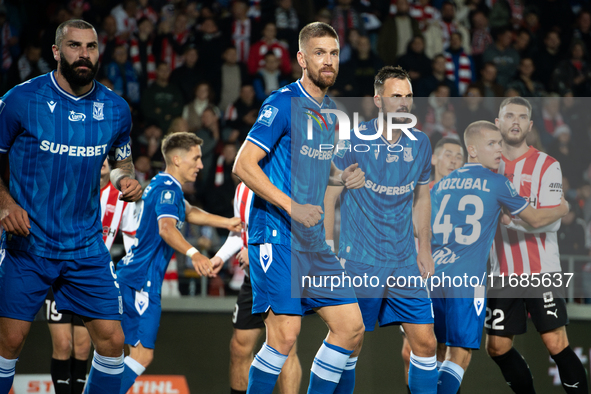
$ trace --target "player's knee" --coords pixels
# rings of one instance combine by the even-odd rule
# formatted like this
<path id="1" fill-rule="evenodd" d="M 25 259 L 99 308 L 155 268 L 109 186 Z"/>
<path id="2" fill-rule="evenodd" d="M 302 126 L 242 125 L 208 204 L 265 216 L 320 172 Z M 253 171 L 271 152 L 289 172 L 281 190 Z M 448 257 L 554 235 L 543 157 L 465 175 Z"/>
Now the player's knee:
<path id="1" fill-rule="evenodd" d="M 53 351 L 55 355 L 56 353 L 62 359 L 69 357 L 72 351 L 72 345 L 71 338 L 63 336 L 52 336 Z"/>
<path id="2" fill-rule="evenodd" d="M 491 357 L 497 357 L 502 355 L 506 353 L 508 351 L 499 347 L 494 343 L 490 342 L 487 342 L 486 347 L 487 354 Z"/>
<path id="3" fill-rule="evenodd" d="M 0 335 L 0 343 L 2 347 L 2 350 L 6 350 L 9 354 L 18 354 L 24 342 L 26 335 L 21 332 L 17 330 L 11 331 L 13 330 L 7 330 Z"/>
<path id="4" fill-rule="evenodd" d="M 80 359 L 80 360 L 87 359 L 91 348 L 90 341 L 87 341 L 83 342 L 78 342 L 74 344 L 74 354 L 75 358 Z"/>
<path id="5" fill-rule="evenodd" d="M 230 342 L 230 353 L 232 358 L 241 358 L 239 359 L 251 357 L 253 353 L 255 343 L 235 334 L 232 338 Z"/>
<path id="6" fill-rule="evenodd" d="M 403 360 L 406 366 L 407 365 L 408 365 L 410 361 L 410 357 L 411 349 L 409 343 L 408 345 L 408 341 L 404 341 L 404 343 L 402 347 L 401 354 Z"/>

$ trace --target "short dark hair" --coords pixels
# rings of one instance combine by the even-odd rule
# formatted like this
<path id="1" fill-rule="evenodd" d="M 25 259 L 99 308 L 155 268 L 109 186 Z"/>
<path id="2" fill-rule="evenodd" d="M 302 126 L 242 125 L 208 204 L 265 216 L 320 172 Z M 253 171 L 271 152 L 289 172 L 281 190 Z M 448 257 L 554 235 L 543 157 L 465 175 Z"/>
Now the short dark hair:
<path id="1" fill-rule="evenodd" d="M 301 51 L 305 45 L 310 39 L 315 38 L 319 38 L 328 36 L 334 38 L 338 41 L 339 40 L 338 35 L 332 26 L 322 22 L 312 22 L 303 27 L 299 34 L 298 44 L 299 46 L 299 50 Z"/>
<path id="2" fill-rule="evenodd" d="M 440 139 L 435 146 L 433 150 L 433 155 L 437 155 L 439 150 L 441 150 L 445 144 L 452 144 L 460 146 L 463 150 L 463 147 L 461 143 L 458 139 L 446 137 Z"/>
<path id="3" fill-rule="evenodd" d="M 70 27 L 80 29 L 94 29 L 93 25 L 83 20 L 79 19 L 69 20 L 64 22 L 58 26 L 56 30 L 55 39 L 55 44 L 58 49 L 61 49 L 61 44 L 66 33 L 66 29 Z"/>
<path id="4" fill-rule="evenodd" d="M 383 92 L 386 80 L 394 78 L 402 80 L 407 79 L 410 83 L 410 76 L 406 70 L 399 66 L 385 66 L 379 70 L 375 77 L 374 82 L 374 89 L 377 94 Z"/>
<path id="5" fill-rule="evenodd" d="M 484 121 L 480 120 L 482 121 L 477 121 L 470 124 L 466 129 L 464 133 L 464 139 L 466 147 L 472 144 L 476 134 L 480 134 L 481 130 L 484 129 L 499 131 L 498 127 L 494 124 L 488 121 Z"/>
<path id="6" fill-rule="evenodd" d="M 188 152 L 191 148 L 195 146 L 199 146 L 203 144 L 203 140 L 196 135 L 192 133 L 186 132 L 180 132 L 178 133 L 168 134 L 162 142 L 161 150 L 163 155 L 166 159 L 168 153 L 172 152 L 174 150 L 179 149 Z"/>
<path id="7" fill-rule="evenodd" d="M 519 96 L 515 97 L 511 97 L 504 99 L 500 105 L 499 110 L 499 114 L 502 109 L 506 106 L 510 104 L 525 106 L 528 110 L 531 120 L 532 111 L 532 107 L 529 101 L 522 97 Z"/>

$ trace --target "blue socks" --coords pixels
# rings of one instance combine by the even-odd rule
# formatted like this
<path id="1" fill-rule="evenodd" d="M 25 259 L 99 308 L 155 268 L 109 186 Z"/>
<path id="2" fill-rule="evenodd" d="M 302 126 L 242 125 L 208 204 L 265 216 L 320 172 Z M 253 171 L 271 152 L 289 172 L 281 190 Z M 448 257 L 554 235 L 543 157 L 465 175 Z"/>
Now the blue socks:
<path id="1" fill-rule="evenodd" d="M 272 393 L 281 370 L 288 356 L 280 353 L 265 343 L 255 357 L 249 371 L 249 380 L 247 393 L 256 394 L 270 394 Z"/>
<path id="2" fill-rule="evenodd" d="M 127 355 L 124 360 L 124 370 L 122 376 L 120 394 L 125 394 L 133 385 L 137 377 L 141 375 L 145 371 L 145 367 L 144 367 L 138 362 L 134 359 Z"/>
<path id="3" fill-rule="evenodd" d="M 439 371 L 437 393 L 440 394 L 456 394 L 461 384 L 463 377 L 464 373 L 464 369 L 458 365 L 448 360 L 443 362 Z"/>
<path id="4" fill-rule="evenodd" d="M 99 355 L 95 350 L 87 383 L 84 394 L 93 394 L 100 393 L 111 394 L 120 392 L 122 374 L 124 370 L 124 359 L 123 354 L 118 357 L 107 357 Z"/>
<path id="5" fill-rule="evenodd" d="M 421 357 L 417 356 L 411 351 L 409 371 L 409 385 L 410 389 L 413 394 L 437 394 L 438 373 L 436 368 L 437 364 L 436 356 L 428 357 Z"/>
<path id="6" fill-rule="evenodd" d="M 13 360 L 6 359 L 0 356 L 0 394 L 8 394 L 12 386 L 14 378 L 15 372 L 15 367 L 18 359 L 11 359 Z"/>
<path id="7" fill-rule="evenodd" d="M 323 341 L 323 344 L 316 355 L 311 370 L 310 381 L 307 394 L 330 394 L 334 393 L 342 374 L 353 351 L 342 348 Z"/>
<path id="8" fill-rule="evenodd" d="M 333 394 L 351 394 L 354 392 L 355 382 L 355 369 L 358 357 L 350 357 L 347 362 L 338 384 Z"/>

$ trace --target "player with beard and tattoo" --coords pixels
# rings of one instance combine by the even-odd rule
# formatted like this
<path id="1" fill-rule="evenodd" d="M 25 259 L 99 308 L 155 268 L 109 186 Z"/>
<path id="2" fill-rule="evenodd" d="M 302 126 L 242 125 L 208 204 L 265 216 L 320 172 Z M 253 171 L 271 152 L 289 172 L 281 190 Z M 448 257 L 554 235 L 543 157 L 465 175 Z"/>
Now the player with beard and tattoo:
<path id="1" fill-rule="evenodd" d="M 141 197 L 142 189 L 135 179 L 130 146 L 131 115 L 127 103 L 113 92 L 94 80 L 98 67 L 99 53 L 97 35 L 92 25 L 82 20 L 70 20 L 57 27 L 53 54 L 58 64 L 58 70 L 30 80 L 11 89 L 0 101 L 0 153 L 8 154 L 10 166 L 10 190 L 0 183 L 0 221 L 5 231 L 1 238 L 0 305 L 0 394 L 7 394 L 11 387 L 17 360 L 33 320 L 51 285 L 59 312 L 72 312 L 82 317 L 96 348 L 85 393 L 117 393 L 120 388 L 123 365 L 123 332 L 121 327 L 122 301 L 112 261 L 103 241 L 100 206 L 100 172 L 107 154 L 115 163 L 109 177 L 112 183 L 121 193 L 120 200 L 135 201 Z"/>
<path id="2" fill-rule="evenodd" d="M 235 174 L 255 193 L 250 214 L 248 255 L 253 293 L 253 313 L 262 313 L 265 322 L 267 339 L 254 359 L 249 372 L 248 393 L 269 394 L 273 391 L 277 378 L 300 331 L 301 316 L 314 310 L 328 325 L 329 333 L 314 359 L 308 393 L 351 393 L 355 382 L 345 377 L 344 371 L 353 367 L 356 360 L 350 360 L 350 356 L 363 334 L 363 322 L 353 289 L 349 287 L 341 287 L 330 293 L 324 289 L 298 287 L 303 277 L 310 275 L 319 276 L 346 275 L 338 260 L 325 241 L 322 219 L 324 194 L 328 184 L 343 185 L 348 188 L 361 188 L 364 183 L 364 174 L 355 163 L 341 171 L 333 165 L 331 152 L 319 152 L 319 144 L 333 144 L 336 116 L 326 113 L 322 115 L 329 123 L 312 124 L 313 140 L 306 139 L 306 124 L 311 115 L 325 109 L 333 109 L 337 106 L 326 95 L 327 89 L 334 84 L 339 68 L 339 47 L 338 36 L 332 27 L 324 23 L 317 22 L 306 25 L 300 32 L 298 62 L 303 69 L 303 78 L 273 93 L 263 104 L 257 119 L 238 155 L 234 169 Z"/>

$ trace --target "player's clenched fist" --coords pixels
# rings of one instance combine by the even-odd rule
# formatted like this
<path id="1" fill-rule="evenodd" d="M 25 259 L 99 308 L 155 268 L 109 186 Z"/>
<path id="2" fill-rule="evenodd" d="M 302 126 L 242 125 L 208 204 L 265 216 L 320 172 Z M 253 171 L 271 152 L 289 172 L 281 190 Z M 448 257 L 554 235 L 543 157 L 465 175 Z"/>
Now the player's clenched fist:
<path id="1" fill-rule="evenodd" d="M 122 193 L 120 199 L 127 202 L 133 202 L 138 201 L 141 197 L 143 192 L 142 188 L 140 184 L 137 180 L 126 177 L 121 179 L 119 183 L 120 185 L 120 190 Z"/>
<path id="2" fill-rule="evenodd" d="M 213 272 L 213 264 L 208 258 L 203 255 L 199 253 L 194 253 L 191 259 L 193 266 L 198 274 L 202 276 L 210 276 Z"/>
<path id="3" fill-rule="evenodd" d="M 343 172 L 341 178 L 345 187 L 349 189 L 357 189 L 363 187 L 365 180 L 365 173 L 358 167 L 358 163 L 355 163 L 346 168 Z"/>
<path id="4" fill-rule="evenodd" d="M 291 217 L 293 219 L 309 228 L 317 224 L 320 220 L 322 216 L 323 212 L 320 206 L 308 204 L 301 205 L 292 201 Z"/>
<path id="5" fill-rule="evenodd" d="M 0 215 L 0 221 L 4 229 L 9 233 L 24 237 L 28 236 L 30 232 L 29 229 L 31 228 L 27 212 L 15 203 L 13 203 L 1 210 Z"/>
<path id="6" fill-rule="evenodd" d="M 241 221 L 239 217 L 234 217 L 232 218 L 228 218 L 226 228 L 231 231 L 238 232 L 240 232 L 242 228 Z"/>

